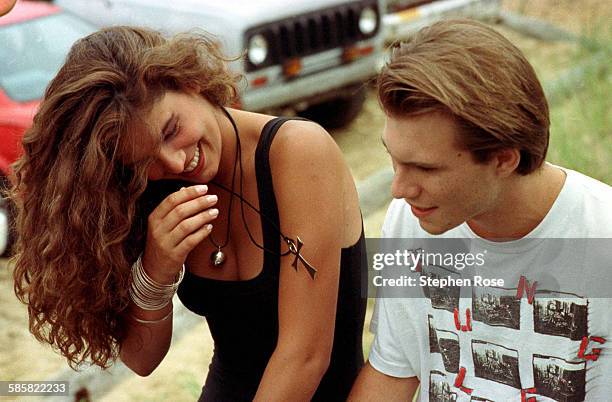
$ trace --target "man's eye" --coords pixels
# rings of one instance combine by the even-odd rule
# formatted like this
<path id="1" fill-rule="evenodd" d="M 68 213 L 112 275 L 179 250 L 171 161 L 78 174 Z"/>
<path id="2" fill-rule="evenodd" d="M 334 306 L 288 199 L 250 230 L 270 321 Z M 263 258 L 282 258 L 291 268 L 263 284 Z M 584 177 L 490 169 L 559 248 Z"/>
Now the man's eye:
<path id="1" fill-rule="evenodd" d="M 432 172 L 436 170 L 436 168 L 432 167 L 428 167 L 418 166 L 417 168 L 422 171 L 425 172 Z"/>

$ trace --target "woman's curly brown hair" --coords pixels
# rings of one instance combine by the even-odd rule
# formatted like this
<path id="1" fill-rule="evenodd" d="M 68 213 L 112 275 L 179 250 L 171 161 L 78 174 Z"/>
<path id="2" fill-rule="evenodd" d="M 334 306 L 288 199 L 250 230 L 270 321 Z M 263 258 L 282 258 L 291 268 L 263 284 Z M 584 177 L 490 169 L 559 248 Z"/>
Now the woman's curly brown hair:
<path id="1" fill-rule="evenodd" d="M 122 163 L 144 135 L 155 135 L 144 130 L 143 117 L 166 90 L 174 90 L 199 93 L 216 105 L 227 105 L 236 95 L 239 76 L 230 72 L 216 43 L 203 34 L 193 32 L 165 38 L 155 31 L 130 27 L 112 27 L 94 33 L 74 43 L 65 63 L 48 87 L 33 124 L 23 138 L 24 155 L 13 165 L 16 178 L 11 195 L 17 206 L 16 226 L 19 236 L 16 247 L 14 278 L 16 296 L 28 306 L 30 331 L 40 341 L 48 342 L 67 358 L 69 365 L 76 369 L 82 362 L 90 362 L 106 369 L 116 360 L 125 331 L 122 313 L 129 304 L 130 267 L 144 247 L 146 217 L 140 216 L 138 204 L 147 184 L 147 168 L 153 157 L 134 163 Z"/>

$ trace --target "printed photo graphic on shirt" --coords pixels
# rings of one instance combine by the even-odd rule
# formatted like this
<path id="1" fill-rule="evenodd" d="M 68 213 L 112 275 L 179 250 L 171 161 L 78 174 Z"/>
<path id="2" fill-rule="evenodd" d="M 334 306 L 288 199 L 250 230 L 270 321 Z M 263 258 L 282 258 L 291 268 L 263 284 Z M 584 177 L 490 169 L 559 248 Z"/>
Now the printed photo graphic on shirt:
<path id="1" fill-rule="evenodd" d="M 442 287 L 438 286 L 423 286 L 423 291 L 426 297 L 430 299 L 433 308 L 446 310 L 452 312 L 459 306 L 459 301 L 461 289 L 459 286 L 446 286 Z M 461 279 L 461 275 L 453 270 L 433 265 L 423 266 L 422 272 L 425 277 L 433 283 L 437 280 L 445 280 L 449 278 L 456 280 Z"/>
<path id="2" fill-rule="evenodd" d="M 439 353 L 441 354 L 444 366 L 446 371 L 452 373 L 458 373 L 459 369 L 460 352 L 459 339 L 458 335 L 455 333 L 450 331 L 434 329 L 436 330 L 439 348 Z"/>
<path id="3" fill-rule="evenodd" d="M 485 287 L 474 287 L 472 290 L 472 319 L 493 326 L 501 326 L 519 330 L 520 328 L 520 311 L 521 301 L 516 298 L 516 289 Z"/>
<path id="4" fill-rule="evenodd" d="M 453 402 L 457 401 L 457 395 L 456 388 L 453 387 L 450 381 L 445 374 L 441 372 L 433 369 L 430 373 L 429 382 L 429 402 Z"/>
<path id="5" fill-rule="evenodd" d="M 546 396 L 560 402 L 566 402 L 583 401 L 585 397 L 586 371 L 586 362 L 573 363 L 559 358 L 534 354 L 533 357 L 533 366 L 534 384 L 538 394 Z"/>
<path id="6" fill-rule="evenodd" d="M 440 353 L 437 335 L 433 320 L 433 315 L 429 314 L 428 315 L 429 337 L 430 353 Z"/>
<path id="7" fill-rule="evenodd" d="M 496 344 L 478 340 L 472 340 L 472 356 L 474 364 L 475 376 L 511 386 L 518 389 L 521 389 L 521 384 L 518 363 L 518 351 L 514 349 L 510 349 Z"/>
<path id="8" fill-rule="evenodd" d="M 545 298 L 536 296 L 533 305 L 533 309 L 534 331 L 538 333 L 565 337 L 574 340 L 579 340 L 588 335 L 587 321 L 588 319 L 588 300 L 578 297 L 569 298 L 564 293 L 563 298 L 556 298 L 549 296 Z M 551 295 L 560 293 L 556 292 Z"/>

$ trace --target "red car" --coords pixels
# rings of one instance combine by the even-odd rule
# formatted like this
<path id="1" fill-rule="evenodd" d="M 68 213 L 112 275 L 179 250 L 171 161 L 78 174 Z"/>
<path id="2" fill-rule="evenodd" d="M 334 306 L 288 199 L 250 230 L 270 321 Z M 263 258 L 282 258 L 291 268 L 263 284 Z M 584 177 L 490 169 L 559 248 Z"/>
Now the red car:
<path id="1" fill-rule="evenodd" d="M 31 125 L 34 114 L 47 85 L 59 69 L 72 44 L 78 39 L 96 30 L 93 26 L 47 2 L 29 1 L 18 1 L 11 12 L 0 18 L 0 186 L 7 186 L 10 175 L 10 165 L 19 157 L 21 150 L 21 139 L 25 130 Z M 11 220 L 10 206 L 0 198 L 0 256 L 10 248 L 11 238 L 9 229 Z"/>

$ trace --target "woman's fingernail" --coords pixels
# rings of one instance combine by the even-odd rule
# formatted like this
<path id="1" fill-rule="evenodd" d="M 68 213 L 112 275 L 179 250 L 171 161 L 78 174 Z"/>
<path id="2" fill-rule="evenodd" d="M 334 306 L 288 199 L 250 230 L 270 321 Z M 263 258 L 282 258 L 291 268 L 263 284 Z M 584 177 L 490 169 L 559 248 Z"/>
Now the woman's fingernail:
<path id="1" fill-rule="evenodd" d="M 218 200 L 218 196 L 216 195 L 209 195 L 205 198 L 207 202 L 212 203 L 217 202 Z"/>
<path id="2" fill-rule="evenodd" d="M 196 186 L 195 187 L 197 192 L 202 194 L 206 193 L 208 189 L 207 185 L 198 185 Z"/>
<path id="3" fill-rule="evenodd" d="M 213 217 L 217 217 L 219 214 L 219 210 L 215 208 L 216 209 L 211 209 L 208 211 L 210 216 Z"/>
<path id="4" fill-rule="evenodd" d="M 211 231 L 213 227 L 213 225 L 212 224 L 208 224 L 206 225 L 205 226 L 206 230 Z"/>

